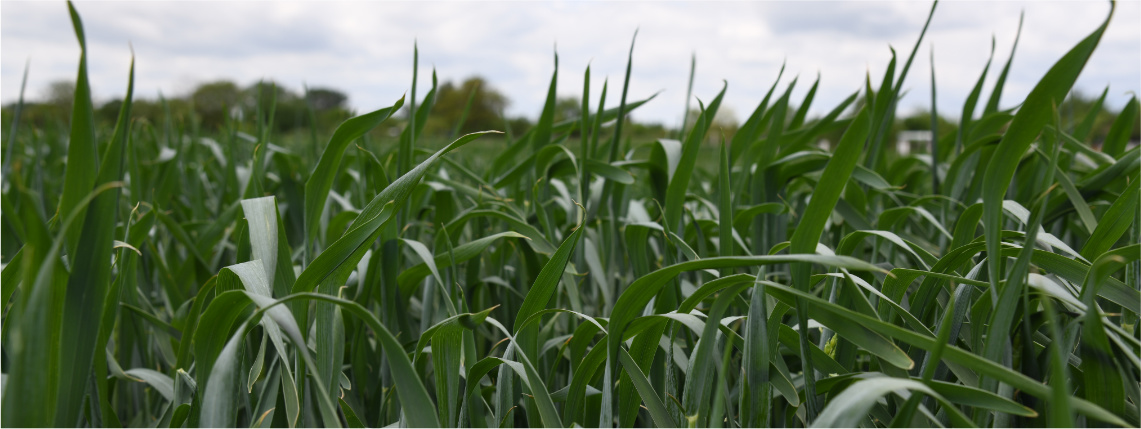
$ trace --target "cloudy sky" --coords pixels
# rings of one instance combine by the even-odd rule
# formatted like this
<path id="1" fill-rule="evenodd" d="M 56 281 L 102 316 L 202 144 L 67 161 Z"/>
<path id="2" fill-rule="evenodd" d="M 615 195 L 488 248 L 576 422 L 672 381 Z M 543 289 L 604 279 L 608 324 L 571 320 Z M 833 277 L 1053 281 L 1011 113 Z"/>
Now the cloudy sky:
<path id="1" fill-rule="evenodd" d="M 664 89 L 663 94 L 634 114 L 637 119 L 676 125 L 682 114 L 691 53 L 698 57 L 694 96 L 708 101 L 728 81 L 724 104 L 743 120 L 758 103 L 786 60 L 785 80 L 802 77 L 793 97 L 801 97 L 819 72 L 822 78 L 813 112 L 824 112 L 860 87 L 867 72 L 879 81 L 890 57 L 889 45 L 905 57 L 914 44 L 930 6 L 928 2 L 486 2 L 282 2 L 177 2 L 106 1 L 77 3 L 87 34 L 90 76 L 97 104 L 124 94 L 131 45 L 137 58 L 137 96 L 184 95 L 203 82 L 227 78 L 244 85 L 270 78 L 297 91 L 305 84 L 345 91 L 358 112 L 388 106 L 410 88 L 413 41 L 419 41 L 421 89 L 430 84 L 428 73 L 434 65 L 442 82 L 482 74 L 512 101 L 507 114 L 535 117 L 540 111 L 552 70 L 555 48 L 560 57 L 559 95 L 581 95 L 583 70 L 591 64 L 594 104 L 606 76 L 612 81 L 608 105 L 615 104 L 632 35 L 638 30 L 629 97 L 634 101 Z M 1009 57 L 1021 11 L 1026 11 L 1023 32 L 1004 95 L 1004 108 L 1024 96 L 1055 61 L 1102 22 L 1109 10 L 1108 1 L 954 2 L 941 2 L 906 83 L 910 91 L 900 106 L 907 111 L 929 106 L 929 54 L 934 49 L 940 111 L 955 117 L 985 63 L 995 36 L 995 70 Z M 4 1 L 0 7 L 0 102 L 16 100 L 25 63 L 30 61 L 27 98 L 42 98 L 50 81 L 74 78 L 79 52 L 63 2 Z M 1108 105 L 1119 109 L 1141 85 L 1141 2 L 1120 1 L 1106 34 L 1076 86 L 1090 95 L 1110 86 Z M 984 91 L 988 94 L 998 71 L 993 70 Z"/>

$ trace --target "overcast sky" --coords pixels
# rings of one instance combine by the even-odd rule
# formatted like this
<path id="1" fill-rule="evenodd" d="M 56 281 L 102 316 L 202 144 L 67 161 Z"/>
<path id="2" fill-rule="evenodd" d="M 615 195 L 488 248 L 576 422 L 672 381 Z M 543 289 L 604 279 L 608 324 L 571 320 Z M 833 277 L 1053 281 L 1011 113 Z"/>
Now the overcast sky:
<path id="1" fill-rule="evenodd" d="M 87 33 L 90 77 L 96 104 L 124 94 L 131 44 L 137 60 L 136 95 L 142 97 L 185 95 L 202 82 L 228 78 L 244 86 L 268 78 L 299 92 L 303 83 L 347 92 L 351 106 L 361 112 L 390 105 L 411 87 L 413 40 L 420 44 L 421 98 L 430 84 L 430 71 L 434 65 L 442 82 L 481 74 L 512 101 L 507 114 L 537 117 L 549 84 L 556 45 L 560 60 L 559 95 L 581 96 L 583 71 L 589 63 L 592 68 L 592 105 L 596 103 L 604 77 L 611 79 L 610 107 L 616 104 L 631 38 L 638 28 L 629 98 L 636 101 L 664 89 L 664 93 L 634 114 L 637 119 L 676 125 L 683 110 L 691 53 L 698 57 L 694 96 L 709 101 L 727 80 L 729 85 L 724 104 L 742 121 L 758 103 L 786 60 L 785 81 L 801 76 L 794 97 L 802 97 L 819 71 L 822 77 L 813 111 L 821 114 L 861 87 L 866 71 L 878 82 L 890 58 L 889 45 L 895 47 L 902 60 L 911 51 L 931 4 L 924 2 L 456 2 L 177 2 L 108 1 L 77 3 Z M 907 112 L 930 104 L 930 49 L 934 47 L 940 113 L 955 117 L 987 60 L 993 34 L 997 41 L 995 62 L 983 94 L 987 95 L 1014 42 L 1020 11 L 1025 11 L 1025 25 L 1003 98 L 1005 108 L 1024 96 L 1052 64 L 1101 23 L 1109 10 L 1109 2 L 946 2 L 940 3 L 905 86 L 911 90 L 900 105 Z M 27 98 L 42 98 L 50 81 L 74 79 L 79 53 L 64 2 L 5 1 L 0 4 L 0 101 L 6 104 L 17 98 L 25 62 L 30 61 Z M 1141 85 L 1141 2 L 1120 1 L 1107 32 L 1077 83 L 1077 89 L 1093 95 L 1110 86 L 1108 105 L 1118 110 Z"/>

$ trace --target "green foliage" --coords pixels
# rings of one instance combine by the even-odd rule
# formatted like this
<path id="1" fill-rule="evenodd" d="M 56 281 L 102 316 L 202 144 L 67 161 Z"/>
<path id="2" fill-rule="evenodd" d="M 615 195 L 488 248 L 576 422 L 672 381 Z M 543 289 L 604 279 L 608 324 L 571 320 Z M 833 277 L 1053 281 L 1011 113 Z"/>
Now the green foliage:
<path id="1" fill-rule="evenodd" d="M 460 135 L 478 131 L 503 128 L 503 121 L 500 116 L 509 104 L 507 97 L 494 88 L 483 77 L 475 76 L 466 79 L 460 83 L 446 82 L 440 85 L 437 91 L 433 112 L 425 126 L 425 134 L 438 136 L 447 135 L 454 130 L 459 131 L 450 135 Z"/>
<path id="2" fill-rule="evenodd" d="M 558 97 L 557 59 L 538 121 L 500 135 L 506 99 L 479 77 L 409 92 L 410 117 L 399 113 L 405 101 L 349 118 L 341 92 L 313 87 L 300 96 L 268 81 L 246 88 L 225 81 L 205 84 L 187 99 L 133 100 L 133 62 L 124 100 L 94 107 L 82 55 L 75 84 L 59 85 L 55 101 L 6 113 L 1 204 L 3 426 L 192 427 L 456 427 L 559 426 L 686 427 L 1138 426 L 1141 381 L 1141 250 L 1139 221 L 1141 150 L 1128 144 L 1138 127 L 1136 98 L 1117 116 L 1068 92 L 1099 41 L 1104 25 L 1058 60 L 1024 101 L 1005 101 L 1018 109 L 1000 110 L 998 93 L 973 92 L 957 125 L 923 114 L 897 120 L 895 108 L 912 58 L 817 118 L 808 117 L 816 83 L 803 99 L 791 99 L 792 82 L 778 81 L 744 122 L 727 129 L 721 101 L 730 87 L 702 97 L 681 134 L 627 120 L 649 99 L 627 101 L 633 46 L 620 98 L 583 90 L 581 98 Z M 937 153 L 895 154 L 893 131 L 924 129 L 938 127 Z M 83 25 L 71 6 L 74 29 L 82 49 Z"/>

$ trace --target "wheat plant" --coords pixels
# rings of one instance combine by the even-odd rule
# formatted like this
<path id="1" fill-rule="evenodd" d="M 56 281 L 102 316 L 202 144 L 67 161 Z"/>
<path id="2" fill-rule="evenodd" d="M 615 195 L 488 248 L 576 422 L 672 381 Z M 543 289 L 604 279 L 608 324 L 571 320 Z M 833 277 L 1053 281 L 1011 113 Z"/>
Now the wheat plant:
<path id="1" fill-rule="evenodd" d="M 132 114 L 133 68 L 114 128 L 96 126 L 84 52 L 79 61 L 69 125 L 52 128 L 21 124 L 18 105 L 3 147 L 3 426 L 173 427 L 907 427 L 1138 426 L 1141 371 L 1138 217 L 1141 150 L 1127 143 L 1139 108 L 1135 97 L 1116 118 L 1105 141 L 1095 148 L 1085 117 L 1063 120 L 1059 110 L 1110 21 L 1059 57 L 1023 100 L 1001 100 L 1009 59 L 980 110 L 987 63 L 955 129 L 938 132 L 927 150 L 898 154 L 891 145 L 897 104 L 908 88 L 925 88 L 927 79 L 908 75 L 927 26 L 900 65 L 893 56 L 885 74 L 818 117 L 808 117 L 819 79 L 801 100 L 789 97 L 798 81 L 772 87 L 732 138 L 715 139 L 712 125 L 729 85 L 699 104 L 699 115 L 675 137 L 641 141 L 628 135 L 628 114 L 653 99 L 627 100 L 635 45 L 619 88 L 592 95 L 587 66 L 579 118 L 555 121 L 558 60 L 538 123 L 524 133 L 481 132 L 464 135 L 436 150 L 424 150 L 423 125 L 432 117 L 436 80 L 425 96 L 413 90 L 393 104 L 346 120 L 330 135 L 289 147 L 275 144 L 273 106 L 218 129 L 202 129 L 194 116 L 142 121 Z M 398 137 L 378 138 L 372 130 L 399 117 L 405 105 L 412 107 Z M 492 153 L 464 156 L 465 146 L 479 138 Z M 68 5 L 80 48 L 85 44 L 81 17 Z"/>

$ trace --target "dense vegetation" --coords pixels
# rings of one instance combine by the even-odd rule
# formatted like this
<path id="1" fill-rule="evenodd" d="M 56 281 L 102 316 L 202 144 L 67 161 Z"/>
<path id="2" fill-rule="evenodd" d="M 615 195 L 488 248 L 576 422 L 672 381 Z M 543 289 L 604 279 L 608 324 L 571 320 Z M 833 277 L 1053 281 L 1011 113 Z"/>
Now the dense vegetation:
<path id="1" fill-rule="evenodd" d="M 634 426 L 745 427 L 778 426 L 1137 426 L 1141 364 L 1138 220 L 1141 150 L 1129 144 L 1139 104 L 1132 99 L 1095 147 L 1091 133 L 1100 111 L 1064 121 L 1058 110 L 1108 25 L 1107 21 L 1055 62 L 1023 101 L 1000 100 L 1010 59 L 987 98 L 985 68 L 956 125 L 919 153 L 897 154 L 888 138 L 922 32 L 908 58 L 890 62 L 884 77 L 817 118 L 807 118 L 817 83 L 803 100 L 789 99 L 797 80 L 771 90 L 729 139 L 707 140 L 726 88 L 700 105 L 696 118 L 673 139 L 630 139 L 626 116 L 649 100 L 626 100 L 632 63 L 614 89 L 591 95 L 589 67 L 578 116 L 557 120 L 557 60 L 542 115 L 529 130 L 504 137 L 492 131 L 466 134 L 436 151 L 422 149 L 423 127 L 435 119 L 436 83 L 419 99 L 415 77 L 407 100 L 349 119 L 303 146 L 275 145 L 276 102 L 256 103 L 253 114 L 206 129 L 195 115 L 139 119 L 132 107 L 133 74 L 113 128 L 98 127 L 81 55 L 68 127 L 22 123 L 18 105 L 3 145 L 3 426 L 264 427 L 325 426 Z M 406 105 L 411 113 L 394 137 L 369 134 Z M 70 8 L 76 36 L 85 44 L 79 14 Z M 482 138 L 477 154 L 465 157 L 463 146 Z"/>

